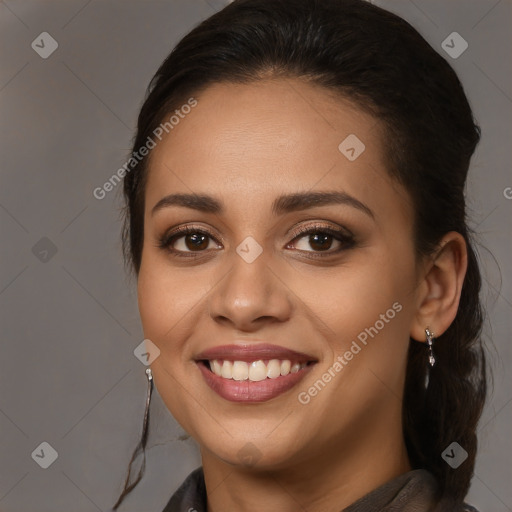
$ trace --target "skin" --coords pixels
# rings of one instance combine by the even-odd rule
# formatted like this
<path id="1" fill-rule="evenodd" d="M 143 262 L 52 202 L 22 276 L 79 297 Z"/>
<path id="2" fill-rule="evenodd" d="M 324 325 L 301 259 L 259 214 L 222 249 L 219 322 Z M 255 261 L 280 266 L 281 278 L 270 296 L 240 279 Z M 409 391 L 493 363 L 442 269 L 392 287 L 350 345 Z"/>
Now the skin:
<path id="1" fill-rule="evenodd" d="M 348 101 L 322 88 L 297 79 L 281 79 L 249 84 L 215 84 L 196 96 L 199 104 L 152 151 L 145 197 L 144 244 L 138 282 L 138 300 L 144 333 L 161 351 L 151 366 L 160 396 L 179 423 L 199 443 L 207 488 L 209 512 L 270 510 L 338 512 L 383 483 L 411 469 L 402 434 L 401 409 L 409 338 L 424 342 L 426 325 L 440 336 L 455 318 L 466 265 L 465 243 L 459 233 L 447 233 L 434 256 L 418 258 L 414 250 L 412 234 L 413 205 L 407 192 L 388 175 L 384 161 L 385 134 L 380 123 Z M 207 386 L 194 360 L 198 353 L 217 344 L 270 342 L 312 355 L 318 362 L 296 387 L 264 403 L 242 404 L 224 400 Z M 368 206 L 373 216 L 348 204 L 330 204 L 274 216 L 270 206 L 279 195 L 310 191 L 343 191 Z M 301 404 L 296 396 L 311 387 L 350 347 L 351 343 L 397 302 L 403 307 L 308 404 Z M 213 195 L 225 205 L 223 213 L 207 213 L 179 206 L 164 207 L 152 215 L 151 210 L 164 195 L 181 192 Z M 173 247 L 195 257 L 182 259 L 157 246 L 161 237 L 173 228 L 188 223 L 212 233 L 199 251 L 182 234 Z M 296 228 L 315 225 L 349 230 L 355 238 L 353 247 L 333 238 L 323 252 L 306 235 L 294 236 Z M 351 133 L 365 143 L 364 153 L 350 162 L 337 147 Z M 235 250 L 248 235 L 254 238 L 264 251 L 251 264 L 239 256 Z M 241 459 L 252 453 L 252 465 L 248 467 Z"/>

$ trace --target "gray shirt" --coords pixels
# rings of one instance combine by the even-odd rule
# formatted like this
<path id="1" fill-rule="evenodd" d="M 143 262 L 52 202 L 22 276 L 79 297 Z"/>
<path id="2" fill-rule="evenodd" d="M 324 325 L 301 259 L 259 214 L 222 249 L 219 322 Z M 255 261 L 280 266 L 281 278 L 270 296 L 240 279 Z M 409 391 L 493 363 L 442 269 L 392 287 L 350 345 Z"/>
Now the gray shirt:
<path id="1" fill-rule="evenodd" d="M 467 504 L 455 504 L 447 498 L 438 498 L 438 485 L 434 477 L 429 471 L 422 469 L 416 469 L 405 473 L 382 485 L 339 512 L 478 512 L 475 508 Z M 201 466 L 190 474 L 179 488 L 173 495 L 162 512 L 207 512 L 207 497 L 203 471 Z"/>

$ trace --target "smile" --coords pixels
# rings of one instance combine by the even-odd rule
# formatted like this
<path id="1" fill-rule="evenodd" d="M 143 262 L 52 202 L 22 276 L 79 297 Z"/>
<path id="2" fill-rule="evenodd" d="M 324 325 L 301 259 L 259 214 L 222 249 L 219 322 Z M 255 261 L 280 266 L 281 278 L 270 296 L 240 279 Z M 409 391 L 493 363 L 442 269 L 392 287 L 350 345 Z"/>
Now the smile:
<path id="1" fill-rule="evenodd" d="M 195 361 L 207 385 L 221 397 L 229 401 L 238 402 L 264 402 L 280 395 L 298 384 L 312 368 L 317 361 L 310 356 L 274 345 L 260 344 L 256 345 L 233 345 L 217 347 L 201 353 Z"/>
<path id="2" fill-rule="evenodd" d="M 252 382 L 257 382 L 266 379 L 275 379 L 281 376 L 285 376 L 291 373 L 296 373 L 307 366 L 308 362 L 296 362 L 292 363 L 289 359 L 281 360 L 277 359 L 265 360 L 259 360 L 248 363 L 245 361 L 239 361 L 219 360 L 215 359 L 208 361 L 210 369 L 216 375 L 225 379 L 232 379 L 238 381 L 243 381 L 248 380 Z"/>

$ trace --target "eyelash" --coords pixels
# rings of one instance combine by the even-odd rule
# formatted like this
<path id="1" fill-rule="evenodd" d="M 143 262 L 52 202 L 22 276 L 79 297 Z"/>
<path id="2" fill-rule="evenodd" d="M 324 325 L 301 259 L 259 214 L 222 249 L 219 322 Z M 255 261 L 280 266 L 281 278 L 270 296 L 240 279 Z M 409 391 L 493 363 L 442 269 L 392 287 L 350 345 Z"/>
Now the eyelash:
<path id="1" fill-rule="evenodd" d="M 353 235 L 344 230 L 334 229 L 323 225 L 317 224 L 306 228 L 302 228 L 295 232 L 292 241 L 313 234 L 326 234 L 331 236 L 342 244 L 340 248 L 334 251 L 301 251 L 308 253 L 312 252 L 314 254 L 307 256 L 313 259 L 316 258 L 323 258 L 334 255 L 351 248 L 355 245 L 355 240 Z M 180 258 L 195 258 L 199 253 L 207 251 L 182 251 L 174 249 L 170 246 L 173 242 L 187 234 L 198 234 L 205 235 L 216 241 L 214 236 L 204 228 L 200 228 L 193 226 L 180 227 L 168 234 L 164 234 L 158 241 L 157 247 L 161 249 L 169 252 L 174 256 Z"/>

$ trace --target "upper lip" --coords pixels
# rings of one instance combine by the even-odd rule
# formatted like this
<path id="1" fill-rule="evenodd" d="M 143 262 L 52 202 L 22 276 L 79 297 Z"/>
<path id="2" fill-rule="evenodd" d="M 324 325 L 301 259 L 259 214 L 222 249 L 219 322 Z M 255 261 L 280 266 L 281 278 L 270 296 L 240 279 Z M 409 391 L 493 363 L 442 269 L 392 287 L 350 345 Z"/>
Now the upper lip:
<path id="1" fill-rule="evenodd" d="M 252 362 L 252 361 L 277 359 L 284 360 L 290 360 L 300 362 L 316 361 L 316 357 L 280 346 L 266 343 L 250 344 L 245 343 L 243 344 L 234 344 L 217 346 L 205 350 L 196 356 L 195 360 L 226 360 Z"/>

